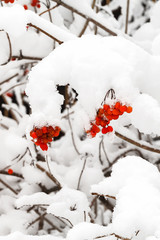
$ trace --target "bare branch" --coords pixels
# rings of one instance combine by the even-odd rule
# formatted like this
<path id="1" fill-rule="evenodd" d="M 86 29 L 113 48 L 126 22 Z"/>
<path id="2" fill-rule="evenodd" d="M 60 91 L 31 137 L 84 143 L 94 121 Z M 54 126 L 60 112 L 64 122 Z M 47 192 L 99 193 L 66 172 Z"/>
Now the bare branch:
<path id="1" fill-rule="evenodd" d="M 60 44 L 64 43 L 63 42 L 59 40 L 47 32 L 40 28 L 35 25 L 31 24 L 33 23 L 29 23 L 26 25 L 33 27 L 46 35 L 52 39 Z"/>
<path id="2" fill-rule="evenodd" d="M 36 164 L 37 168 L 43 172 L 45 172 L 48 177 L 59 187 L 60 190 L 62 187 L 62 186 L 58 180 L 51 174 L 46 170 L 38 164 Z"/>
<path id="3" fill-rule="evenodd" d="M 18 76 L 20 74 L 16 73 L 18 74 L 15 74 L 7 79 L 1 82 L 0 81 L 0 85 L 4 84 L 4 83 L 8 82 L 12 79 Z"/>
<path id="4" fill-rule="evenodd" d="M 79 156 L 80 154 L 80 152 L 79 152 L 75 143 L 73 131 L 71 121 L 70 119 L 69 108 L 67 108 L 68 112 L 67 116 L 68 114 L 68 121 L 71 132 L 71 134 L 73 145 L 75 149 L 75 150 Z"/>
<path id="5" fill-rule="evenodd" d="M 7 61 L 5 63 L 1 64 L 1 66 L 5 65 L 11 60 L 12 56 L 12 48 L 11 41 L 9 35 L 6 31 L 2 30 L 3 31 L 6 33 L 7 38 L 9 46 L 9 57 Z"/>
<path id="6" fill-rule="evenodd" d="M 46 13 L 51 11 L 52 10 L 53 10 L 59 6 L 59 4 L 56 4 L 55 6 L 46 10 L 39 14 L 39 16 L 40 16 Z"/>
<path id="7" fill-rule="evenodd" d="M 105 197 L 110 198 L 116 200 L 116 197 L 108 195 L 106 195 L 95 193 L 90 193 L 93 195 Z"/>
<path id="8" fill-rule="evenodd" d="M 115 131 L 115 135 L 120 138 L 123 139 L 123 140 L 128 142 L 136 146 L 148 151 L 154 152 L 160 154 L 160 149 L 155 148 L 153 147 L 147 146 L 143 144 L 141 144 L 123 135 Z"/>
<path id="9" fill-rule="evenodd" d="M 130 0 L 127 0 L 126 14 L 126 18 L 125 27 L 125 32 L 127 35 L 128 31 L 128 26 L 129 14 L 129 10 Z"/>
<path id="10" fill-rule="evenodd" d="M 77 188 L 78 191 L 80 188 L 80 182 L 84 171 L 87 159 L 88 156 L 86 154 L 83 165 L 79 178 Z"/>
<path id="11" fill-rule="evenodd" d="M 1 179 L 0 178 L 0 182 L 6 187 L 10 190 L 15 194 L 17 195 L 19 193 L 15 190 L 9 185 Z"/>
<path id="12" fill-rule="evenodd" d="M 106 27 L 102 24 L 96 21 L 95 19 L 88 16 L 76 9 L 67 4 L 60 0 L 51 0 L 53 1 L 68 9 L 69 10 L 70 10 L 75 13 L 84 18 L 90 22 L 94 23 L 96 25 L 105 31 L 114 36 L 117 36 L 117 33 L 113 32 L 113 31 Z"/>

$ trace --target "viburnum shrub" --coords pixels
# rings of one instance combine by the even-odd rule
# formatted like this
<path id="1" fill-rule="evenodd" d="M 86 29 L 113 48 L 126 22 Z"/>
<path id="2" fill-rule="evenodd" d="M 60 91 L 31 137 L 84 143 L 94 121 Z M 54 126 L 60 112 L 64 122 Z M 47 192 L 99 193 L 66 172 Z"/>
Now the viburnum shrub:
<path id="1" fill-rule="evenodd" d="M 43 151 L 47 151 L 48 150 L 48 146 L 47 144 L 52 141 L 54 137 L 58 137 L 61 130 L 60 127 L 56 126 L 54 128 L 51 126 L 44 126 L 41 128 L 39 128 L 35 127 L 30 133 L 30 135 L 33 139 L 33 143 L 34 141 L 35 145 L 40 146 L 40 147 Z"/>
<path id="2" fill-rule="evenodd" d="M 112 89 L 110 89 L 107 93 L 105 97 L 104 103 L 102 104 L 102 108 L 99 108 L 97 112 L 97 114 L 94 121 L 91 122 L 91 127 L 87 132 L 88 135 L 92 137 L 92 138 L 96 136 L 96 134 L 100 132 L 101 130 L 102 134 L 104 134 L 108 133 L 113 132 L 113 127 L 109 125 L 111 120 L 117 120 L 119 117 L 120 116 L 124 114 L 125 112 L 130 113 L 132 112 L 132 107 L 127 104 L 123 104 L 121 101 L 116 99 L 114 90 Z M 105 103 L 106 97 L 110 97 L 109 96 L 111 92 L 111 95 L 112 103 L 108 104 Z"/>

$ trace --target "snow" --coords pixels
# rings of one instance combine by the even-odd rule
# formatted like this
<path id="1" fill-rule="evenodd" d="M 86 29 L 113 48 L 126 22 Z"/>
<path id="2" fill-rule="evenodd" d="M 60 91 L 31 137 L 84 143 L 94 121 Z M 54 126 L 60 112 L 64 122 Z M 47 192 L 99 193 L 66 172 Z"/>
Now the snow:
<path id="1" fill-rule="evenodd" d="M 83 222 L 86 215 L 86 221 L 89 221 L 88 213 L 89 211 L 89 204 L 85 194 L 82 192 L 72 189 L 70 189 L 66 187 L 65 187 L 57 193 L 53 198 L 53 202 L 52 203 L 47 209 L 47 213 L 50 213 L 54 215 L 62 218 L 67 219 L 74 225 L 80 222 Z"/>
<path id="2" fill-rule="evenodd" d="M 108 226 L 108 230 L 111 234 L 113 232 L 121 236 L 129 238 L 134 237 L 137 231 L 140 231 L 136 238 L 139 239 L 145 239 L 147 236 L 156 234 L 154 233 L 159 230 L 160 218 L 160 175 L 158 170 L 155 166 L 139 157 L 131 156 L 119 160 L 113 167 L 111 176 L 98 184 L 92 186 L 91 191 L 98 194 L 114 196 L 116 199 L 116 205 L 113 214 L 112 223 Z"/>
<path id="3" fill-rule="evenodd" d="M 133 105 L 133 113 L 129 117 L 132 123 L 141 131 L 145 133 L 151 133 L 160 134 L 159 123 L 160 125 L 160 118 L 153 117 L 160 112 L 159 104 L 156 100 L 160 101 L 159 94 L 159 81 L 157 77 L 159 74 L 159 65 L 160 61 L 159 57 L 153 57 L 145 51 L 137 46 L 133 43 L 121 37 L 112 37 L 102 38 L 88 35 L 77 40 L 70 41 L 57 48 L 55 51 L 33 68 L 29 76 L 29 83 L 26 90 L 29 98 L 32 109 L 32 122 L 39 126 L 50 122 L 51 116 L 55 118 L 55 123 L 60 117 L 60 108 L 63 100 L 56 90 L 56 84 L 62 85 L 69 84 L 78 92 L 78 106 L 86 112 L 88 116 L 84 122 L 83 127 L 87 126 L 90 120 L 94 120 L 97 109 L 100 107 L 106 93 L 111 87 L 115 90 L 117 99 L 123 103 L 129 105 Z M 141 116 L 140 111 L 143 112 L 143 119 L 145 119 L 146 125 L 140 120 Z M 155 114 L 150 114 L 150 108 L 146 106 L 151 106 Z M 141 91 L 151 95 L 147 97 L 145 94 L 140 94 Z M 149 67 L 144 69 L 144 64 Z M 151 120 L 154 121 L 154 124 L 150 124 Z M 142 98 L 142 102 L 137 100 Z M 139 87 L 140 92 L 137 91 Z M 128 50 L 130 53 L 128 56 Z M 86 102 L 86 96 L 88 97 Z"/>
<path id="4" fill-rule="evenodd" d="M 53 196 L 48 195 L 42 192 L 40 192 L 30 195 L 26 196 L 28 195 L 23 195 L 23 196 L 16 200 L 16 207 L 18 208 L 29 205 L 47 205 L 51 204 L 53 200 Z"/>
<path id="5" fill-rule="evenodd" d="M 25 16 L 25 11 L 23 7 L 19 5 L 15 5 L 12 7 L 6 7 L 0 8 L 0 30 L 2 30 L 6 31 L 9 35 L 18 37 L 26 32 L 27 19 Z M 8 25 L 8 15 L 11 22 Z"/>
<path id="6" fill-rule="evenodd" d="M 39 236 L 25 235 L 22 233 L 17 231 L 7 236 L 3 236 L 1 237 L 0 235 L 0 240 L 19 240 L 17 239 L 26 240 L 63 240 L 63 238 L 59 237 L 55 237 L 51 235 Z"/>
<path id="7" fill-rule="evenodd" d="M 106 233 L 106 228 L 97 224 L 93 224 L 85 222 L 75 225 L 69 232 L 68 232 L 66 240 L 84 240 L 82 239 L 92 240 L 99 236 L 104 236 Z M 104 237 L 103 239 L 105 239 Z"/>

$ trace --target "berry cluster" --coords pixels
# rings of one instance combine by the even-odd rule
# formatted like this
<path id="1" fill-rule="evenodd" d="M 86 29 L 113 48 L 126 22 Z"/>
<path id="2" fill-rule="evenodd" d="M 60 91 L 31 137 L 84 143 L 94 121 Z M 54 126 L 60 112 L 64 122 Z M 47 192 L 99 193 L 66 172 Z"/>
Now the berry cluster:
<path id="1" fill-rule="evenodd" d="M 1 0 L 4 1 L 7 5 L 7 3 L 11 2 L 9 3 L 14 3 L 14 0 Z"/>
<path id="2" fill-rule="evenodd" d="M 31 5 L 33 7 L 41 8 L 39 7 L 41 7 L 40 2 L 39 0 L 31 0 L 30 6 Z M 23 9 L 28 10 L 28 6 L 26 4 L 22 6 L 25 8 Z"/>
<path id="3" fill-rule="evenodd" d="M 38 146 L 40 146 L 40 147 L 43 151 L 47 151 L 48 150 L 48 146 L 47 143 L 52 142 L 52 141 L 54 137 L 58 137 L 61 130 L 60 127 L 57 126 L 53 128 L 52 126 L 43 126 L 42 128 L 38 128 L 36 127 L 30 132 L 30 136 L 33 138 L 33 142 Z"/>
<path id="4" fill-rule="evenodd" d="M 97 112 L 97 115 L 95 119 L 96 120 L 91 123 L 91 129 L 87 131 L 87 135 L 88 133 L 91 137 L 95 137 L 97 133 L 101 132 L 100 131 L 100 127 L 102 128 L 101 130 L 102 134 L 105 134 L 113 131 L 113 130 L 112 126 L 107 126 L 109 125 L 111 120 L 117 120 L 121 114 L 122 115 L 124 112 L 131 113 L 132 111 L 132 107 L 130 106 L 124 105 L 120 102 L 118 101 L 112 105 L 104 104 L 102 109 L 101 107 Z"/>

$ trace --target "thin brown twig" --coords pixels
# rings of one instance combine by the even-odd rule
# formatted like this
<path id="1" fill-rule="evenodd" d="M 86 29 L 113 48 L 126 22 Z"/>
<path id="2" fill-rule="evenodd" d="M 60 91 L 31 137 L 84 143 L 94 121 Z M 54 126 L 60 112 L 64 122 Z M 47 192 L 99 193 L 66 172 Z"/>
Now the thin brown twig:
<path id="1" fill-rule="evenodd" d="M 18 60 L 23 60 L 21 59 L 30 60 L 36 61 L 40 61 L 44 58 L 39 57 L 25 56 L 21 54 L 20 56 L 17 55 L 13 55 L 12 58 Z"/>
<path id="2" fill-rule="evenodd" d="M 18 83 L 4 91 L 5 92 L 0 93 L 0 95 L 4 95 L 4 94 L 18 86 L 26 84 L 27 82 L 26 81 L 24 82 Z"/>
<path id="3" fill-rule="evenodd" d="M 108 195 L 105 195 L 96 193 L 92 192 L 94 193 L 90 193 L 93 195 L 105 197 L 110 198 L 116 200 L 116 197 Z"/>
<path id="4" fill-rule="evenodd" d="M 113 32 L 113 31 L 106 27 L 102 24 L 98 22 L 93 18 L 90 17 L 86 15 L 82 12 L 81 12 L 78 10 L 65 3 L 61 0 L 51 0 L 59 4 L 67 9 L 68 9 L 82 17 L 86 19 L 87 21 L 88 19 L 90 23 L 91 22 L 99 27 L 110 34 L 110 35 L 117 36 L 117 33 Z"/>
<path id="5" fill-rule="evenodd" d="M 1 169 L 0 174 L 11 176 L 12 176 L 20 178 L 24 179 L 22 178 L 24 177 L 20 174 L 14 172 L 10 175 L 11 174 L 7 174 L 9 173 L 3 170 L 2 171 Z"/>
<path id="6" fill-rule="evenodd" d="M 83 167 L 82 168 L 79 178 L 77 188 L 77 190 L 80 190 L 80 184 L 83 173 L 86 165 L 87 157 L 89 156 L 86 155 L 84 159 Z"/>
<path id="7" fill-rule="evenodd" d="M 62 187 L 62 186 L 58 180 L 51 174 L 46 170 L 38 164 L 36 164 L 37 168 L 43 172 L 45 172 L 48 177 L 59 187 L 60 190 Z"/>
<path id="8" fill-rule="evenodd" d="M 87 28 L 89 22 L 88 18 L 85 22 L 85 23 L 80 33 L 79 32 L 79 37 L 81 37 L 84 33 Z M 92 5 L 92 9 L 94 9 L 96 1 L 97 0 L 93 0 Z"/>
<path id="9" fill-rule="evenodd" d="M 3 66 L 7 64 L 11 59 L 12 57 L 12 48 L 11 41 L 9 35 L 6 31 L 2 30 L 3 31 L 6 33 L 7 38 L 9 46 L 9 55 L 8 60 L 4 63 L 0 65 Z"/>
<path id="10" fill-rule="evenodd" d="M 125 32 L 127 35 L 128 31 L 128 27 L 129 15 L 129 10 L 130 0 L 125 0 L 127 1 L 126 12 L 126 17 L 125 28 Z"/>
<path id="11" fill-rule="evenodd" d="M 46 10 L 39 14 L 39 16 L 40 16 L 46 13 L 51 11 L 52 10 L 53 10 L 59 6 L 59 4 L 56 4 L 55 6 Z"/>
<path id="12" fill-rule="evenodd" d="M 148 151 L 154 152 L 160 154 L 160 149 L 159 149 L 153 147 L 147 146 L 143 144 L 137 142 L 119 133 L 115 131 L 115 135 L 120 138 L 123 139 L 123 140 L 128 142 L 138 147 Z"/>
<path id="13" fill-rule="evenodd" d="M 17 195 L 19 193 L 15 190 L 9 185 L 1 179 L 0 178 L 0 182 L 6 187 L 10 190 L 15 194 Z"/>
<path id="14" fill-rule="evenodd" d="M 0 81 L 0 85 L 4 84 L 4 83 L 8 82 L 12 79 L 19 75 L 18 73 L 16 74 L 15 74 L 7 79 L 2 81 L 1 83 Z"/>
<path id="15" fill-rule="evenodd" d="M 111 170 L 111 168 L 118 160 L 119 159 L 125 156 L 127 156 L 125 155 L 131 152 L 134 152 L 138 154 L 141 158 L 144 158 L 143 154 L 137 149 L 130 149 L 128 150 L 127 150 L 121 154 L 116 157 L 113 161 L 113 162 L 110 163 L 109 167 L 104 168 L 103 171 L 104 172 L 108 171 L 110 168 Z"/>
<path id="16" fill-rule="evenodd" d="M 104 153 L 106 159 L 110 167 L 111 162 L 110 164 L 110 162 L 105 149 L 104 144 L 104 137 L 102 135 L 102 146 Z"/>
<path id="17" fill-rule="evenodd" d="M 67 106 L 68 114 L 68 121 L 71 132 L 71 135 L 74 148 L 78 155 L 80 155 L 80 152 L 79 152 L 75 143 L 75 141 L 72 127 L 71 121 L 70 118 L 69 109 Z"/>
<path id="18" fill-rule="evenodd" d="M 99 160 L 101 164 L 102 166 L 103 164 L 103 163 L 101 155 L 101 151 L 102 139 L 101 140 L 99 143 Z"/>
<path id="19" fill-rule="evenodd" d="M 33 23 L 29 23 L 26 25 L 33 27 L 46 35 L 52 39 L 60 44 L 64 43 L 47 32 L 40 28 L 35 25 L 31 24 Z"/>

